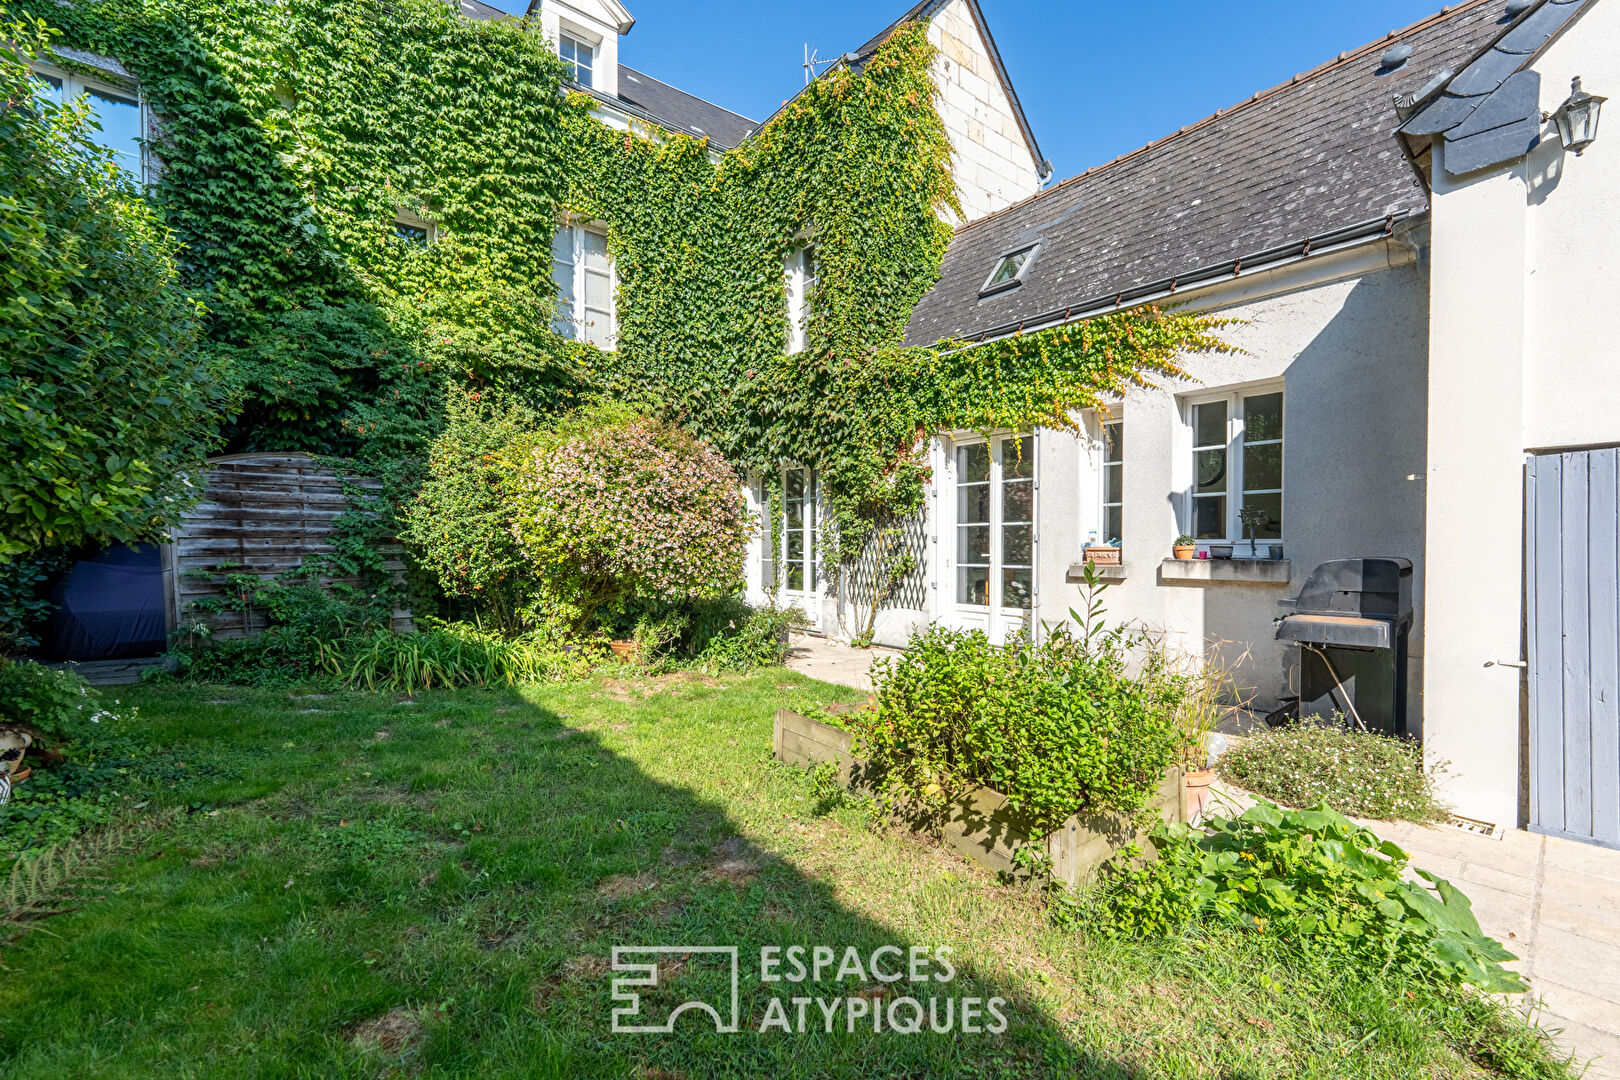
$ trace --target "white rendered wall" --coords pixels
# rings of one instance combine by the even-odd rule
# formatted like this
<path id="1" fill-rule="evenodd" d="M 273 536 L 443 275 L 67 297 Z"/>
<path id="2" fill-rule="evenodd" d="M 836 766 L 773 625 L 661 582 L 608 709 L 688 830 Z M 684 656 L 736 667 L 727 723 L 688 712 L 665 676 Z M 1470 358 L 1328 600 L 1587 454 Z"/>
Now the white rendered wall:
<path id="1" fill-rule="evenodd" d="M 1119 408 L 1125 422 L 1123 556 L 1125 575 L 1105 593 L 1111 619 L 1162 632 L 1187 652 L 1198 653 L 1218 643 L 1227 662 L 1249 652 L 1238 673 L 1258 709 L 1267 710 L 1297 689 L 1298 650 L 1274 640 L 1279 600 L 1296 596 L 1314 567 L 1333 559 L 1385 556 L 1411 559 L 1419 596 L 1424 572 L 1425 289 L 1420 272 L 1396 243 L 1358 257 L 1372 267 L 1353 277 L 1296 288 L 1273 295 L 1198 306 L 1244 320 L 1223 332 L 1244 354 L 1187 358 L 1184 365 L 1195 381 L 1130 394 Z M 1191 444 L 1185 426 L 1185 402 L 1189 396 L 1281 379 L 1285 395 L 1284 510 L 1283 543 L 1292 578 L 1287 583 L 1191 582 L 1163 579 L 1159 570 L 1176 536 L 1187 528 L 1182 494 L 1191 484 Z M 1091 531 L 1100 527 L 1100 448 L 1085 441 L 1045 433 L 1041 521 L 1043 619 L 1059 621 L 1080 601 L 1081 589 L 1065 580 Z M 1416 691 L 1423 666 L 1423 620 L 1419 610 L 1409 646 L 1410 723 L 1416 728 L 1423 705 Z"/>
<path id="2" fill-rule="evenodd" d="M 1186 358 L 1190 381 L 1132 393 L 1113 410 L 1125 421 L 1123 551 L 1124 575 L 1110 578 L 1108 620 L 1160 633 L 1187 653 L 1203 654 L 1212 642 L 1232 642 L 1222 653 L 1229 660 L 1247 649 L 1238 679 L 1255 694 L 1255 706 L 1267 710 L 1297 687 L 1297 650 L 1275 641 L 1273 620 L 1282 613 L 1277 601 L 1297 594 L 1316 565 L 1334 559 L 1376 556 L 1405 557 L 1414 563 L 1416 597 L 1423 581 L 1427 286 L 1410 252 L 1393 239 L 1272 273 L 1253 274 L 1192 299 L 1197 307 L 1244 320 L 1223 333 L 1243 354 Z M 1186 582 L 1162 578 L 1161 565 L 1184 526 L 1182 493 L 1189 485 L 1192 457 L 1183 422 L 1187 396 L 1282 379 L 1285 396 L 1284 544 L 1292 575 L 1288 583 Z M 1065 622 L 1083 594 L 1069 578 L 1090 532 L 1100 528 L 1100 456 L 1093 417 L 1087 417 L 1088 436 L 1044 430 L 1038 436 L 1038 626 Z M 949 622 L 954 576 L 951 564 L 952 524 L 937 513 L 930 532 L 938 535 L 933 614 Z M 1420 723 L 1423 621 L 1419 610 L 1408 653 L 1411 724 Z M 935 448 L 936 477 L 941 475 L 945 448 Z"/>
<path id="3" fill-rule="evenodd" d="M 1534 65 L 1542 77 L 1542 109 L 1551 113 L 1568 96 L 1572 77 L 1581 76 L 1589 92 L 1614 96 L 1596 142 L 1579 157 L 1564 152 L 1551 123 L 1543 143 L 1529 158 L 1525 352 L 1526 362 L 1524 447 L 1544 449 L 1620 442 L 1620 272 L 1620 108 L 1620 7 L 1602 2 L 1592 6 Z"/>
<path id="4" fill-rule="evenodd" d="M 961 225 L 985 217 L 1037 193 L 1041 186 L 1038 168 L 967 3 L 955 0 L 936 14 L 929 26 L 929 39 L 939 51 L 932 73 L 941 92 L 937 106 L 955 150 L 953 167 L 965 220 Z"/>
<path id="5" fill-rule="evenodd" d="M 1424 601 L 1428 629 L 1425 671 L 1425 748 L 1430 760 L 1450 763 L 1444 794 L 1461 815 L 1501 824 L 1520 823 L 1521 670 L 1487 663 L 1520 660 L 1522 653 L 1525 296 L 1526 194 L 1522 166 L 1458 181 L 1443 173 L 1443 147 L 1437 146 L 1433 205 L 1431 291 L 1427 567 Z"/>
<path id="6" fill-rule="evenodd" d="M 1459 179 L 1444 174 L 1442 146 L 1434 169 L 1429 514 L 1427 745 L 1431 758 L 1451 762 L 1446 794 L 1462 815 L 1508 824 L 1522 823 L 1523 672 L 1499 664 L 1523 659 L 1523 477 L 1527 451 L 1620 443 L 1620 381 L 1614 360 L 1620 328 L 1620 219 L 1620 152 L 1611 119 L 1606 133 L 1580 157 L 1564 152 L 1553 124 L 1545 125 L 1542 144 L 1524 160 Z M 1620 8 L 1596 3 L 1532 65 L 1542 77 L 1541 108 L 1557 110 L 1578 74 L 1594 94 L 1620 83 Z"/>

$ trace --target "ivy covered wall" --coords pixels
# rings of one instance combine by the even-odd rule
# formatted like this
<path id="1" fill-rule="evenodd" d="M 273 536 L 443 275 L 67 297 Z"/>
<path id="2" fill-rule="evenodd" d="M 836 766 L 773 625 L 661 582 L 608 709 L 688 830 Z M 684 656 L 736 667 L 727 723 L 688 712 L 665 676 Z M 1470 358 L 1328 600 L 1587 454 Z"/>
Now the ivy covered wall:
<path id="1" fill-rule="evenodd" d="M 398 463 L 416 462 L 439 424 L 446 381 L 514 396 L 544 413 L 602 393 L 668 416 L 714 442 L 739 469 L 769 470 L 785 459 L 820 468 L 840 535 L 860 546 L 872 525 L 914 508 L 922 494 L 924 436 L 940 429 L 1070 423 L 1072 411 L 1153 372 L 1171 372 L 1179 349 L 1219 347 L 1207 319 L 1130 313 L 968 350 L 898 348 L 911 308 L 933 284 L 950 235 L 939 214 L 954 203 L 949 143 L 936 109 L 925 27 L 903 26 L 858 74 L 844 69 L 825 75 L 753 138 L 714 161 L 705 144 L 680 134 L 653 140 L 613 129 L 590 117 L 592 98 L 563 92 L 562 63 L 524 22 L 469 22 L 441 0 L 90 0 L 68 7 L 49 0 L 16 0 L 63 30 L 63 43 L 118 58 L 134 71 L 162 124 L 164 171 L 153 196 L 185 244 L 183 273 L 208 306 L 207 345 L 231 362 L 241 402 L 226 431 L 233 448 L 304 449 Z M 619 278 L 618 350 L 610 355 L 554 335 L 550 236 L 565 212 L 606 222 Z M 783 257 L 806 239 L 816 244 L 819 274 L 804 351 L 787 357 Z M 430 247 L 395 239 L 392 222 L 401 209 L 438 223 L 442 236 Z"/>

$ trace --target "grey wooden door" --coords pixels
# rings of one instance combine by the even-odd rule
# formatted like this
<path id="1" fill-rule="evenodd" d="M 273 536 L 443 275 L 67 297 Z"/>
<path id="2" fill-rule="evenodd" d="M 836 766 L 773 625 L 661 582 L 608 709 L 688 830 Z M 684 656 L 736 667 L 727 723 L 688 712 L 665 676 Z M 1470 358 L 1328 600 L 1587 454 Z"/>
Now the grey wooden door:
<path id="1" fill-rule="evenodd" d="M 1617 483 L 1620 450 L 1606 449 L 1534 456 L 1527 467 L 1527 630 L 1529 673 L 1530 816 L 1531 830 L 1620 848 L 1620 487 Z"/>

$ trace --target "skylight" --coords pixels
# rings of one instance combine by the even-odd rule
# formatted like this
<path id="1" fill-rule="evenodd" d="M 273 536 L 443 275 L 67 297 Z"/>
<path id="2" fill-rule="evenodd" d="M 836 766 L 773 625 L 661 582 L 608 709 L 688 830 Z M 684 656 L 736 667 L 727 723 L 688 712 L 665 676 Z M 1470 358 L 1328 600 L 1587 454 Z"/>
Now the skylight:
<path id="1" fill-rule="evenodd" d="M 1037 253 L 1038 245 L 1033 245 L 1005 255 L 1001 258 L 981 289 L 981 295 L 987 295 L 1013 288 L 1022 284 L 1025 276 Z"/>

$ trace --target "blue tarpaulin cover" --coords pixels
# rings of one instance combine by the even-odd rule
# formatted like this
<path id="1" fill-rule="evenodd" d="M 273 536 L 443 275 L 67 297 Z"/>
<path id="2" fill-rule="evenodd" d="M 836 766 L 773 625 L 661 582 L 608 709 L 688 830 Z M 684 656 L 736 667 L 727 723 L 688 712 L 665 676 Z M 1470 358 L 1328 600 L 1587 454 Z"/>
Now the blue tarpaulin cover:
<path id="1" fill-rule="evenodd" d="M 166 620 L 161 559 L 158 547 L 150 544 L 131 546 L 117 544 L 74 566 L 55 589 L 52 598 L 57 607 L 49 622 L 46 647 L 53 659 L 82 661 L 155 656 L 163 651 L 166 641 Z"/>

